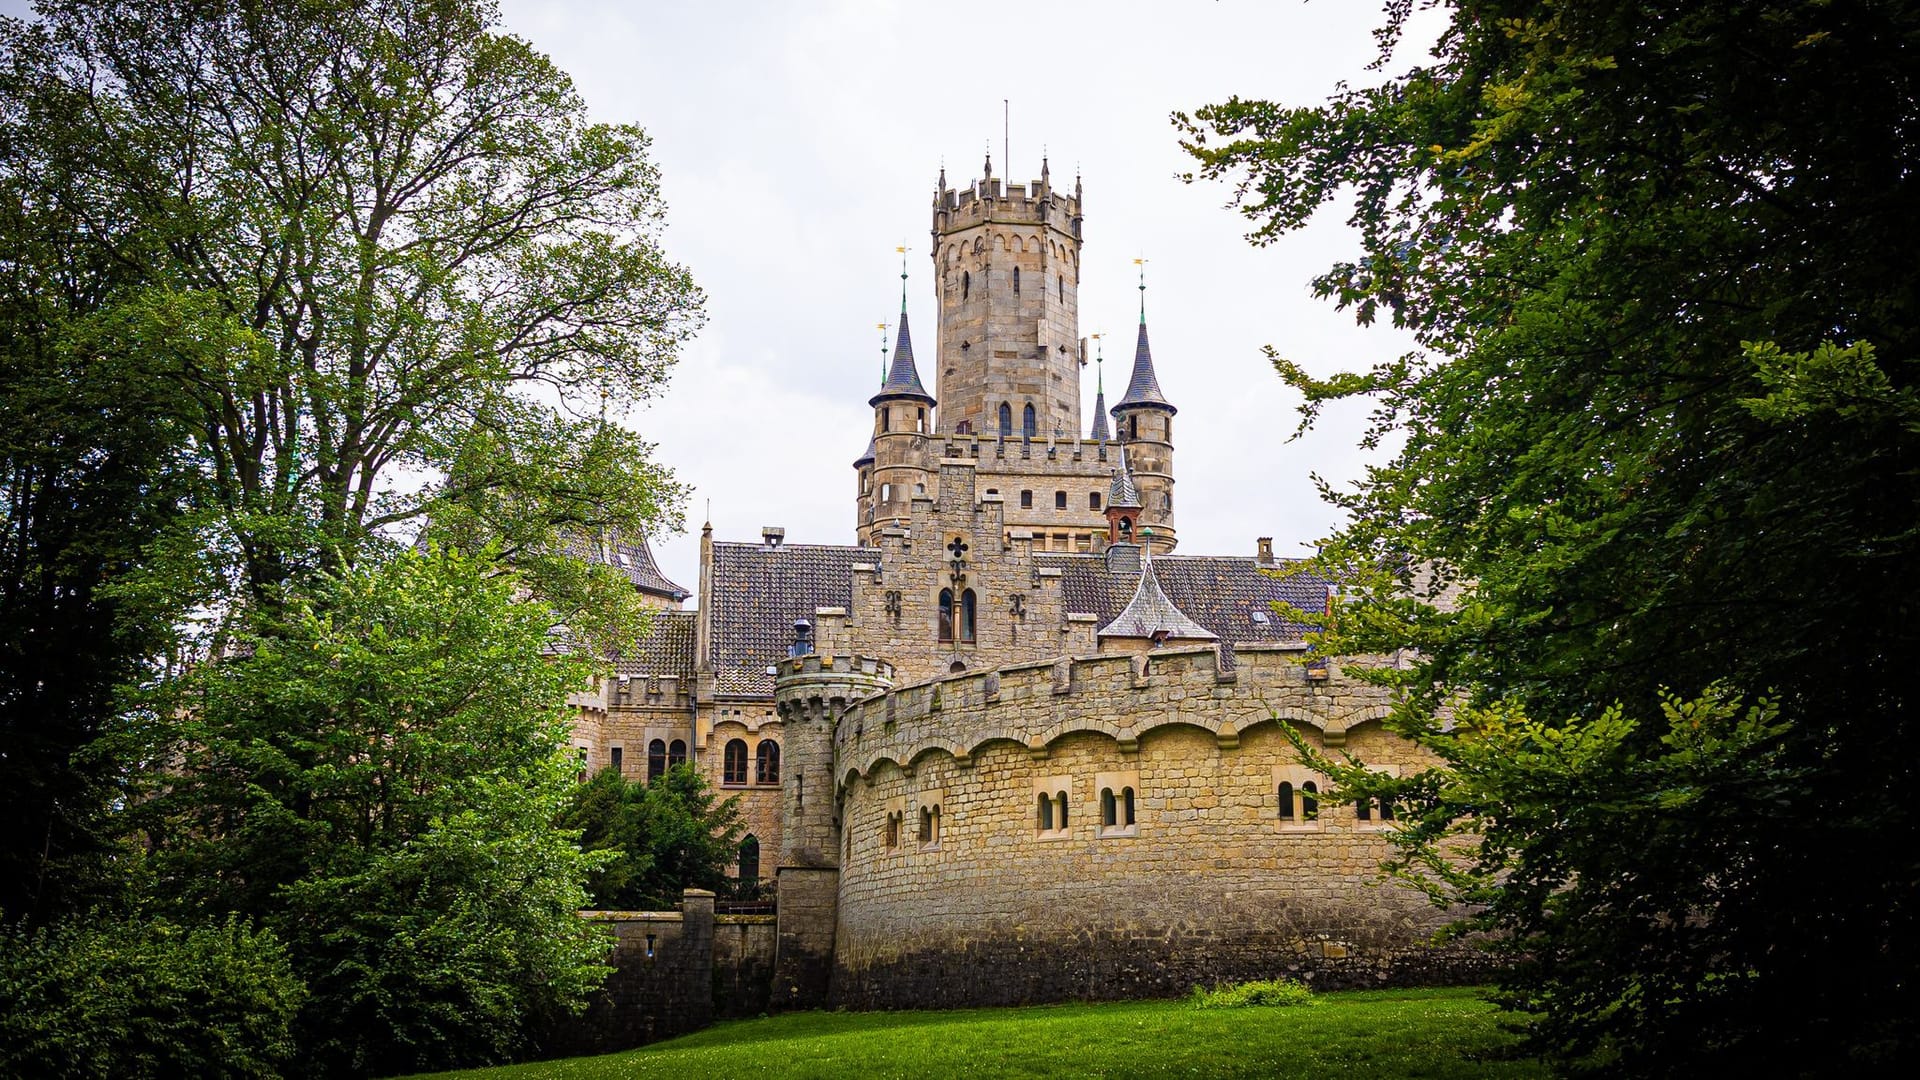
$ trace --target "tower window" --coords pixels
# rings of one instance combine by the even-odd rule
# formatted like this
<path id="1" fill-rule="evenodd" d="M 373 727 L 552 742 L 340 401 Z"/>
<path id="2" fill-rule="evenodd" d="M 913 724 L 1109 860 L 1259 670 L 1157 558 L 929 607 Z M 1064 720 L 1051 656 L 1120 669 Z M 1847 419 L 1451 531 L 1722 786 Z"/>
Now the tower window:
<path id="1" fill-rule="evenodd" d="M 970 292 L 970 273 L 963 272 L 963 301 L 969 298 Z"/>
<path id="2" fill-rule="evenodd" d="M 1022 416 L 1022 432 L 1024 436 L 1030 438 L 1035 436 L 1037 428 L 1036 413 L 1031 403 L 1024 406 Z"/>
<path id="3" fill-rule="evenodd" d="M 1055 502 L 1055 508 L 1059 510 L 1065 510 L 1067 507 L 1067 493 L 1062 490 L 1056 491 Z"/>
<path id="4" fill-rule="evenodd" d="M 924 432 L 926 416 L 924 407 L 917 409 L 917 422 L 918 430 Z"/>
<path id="5" fill-rule="evenodd" d="M 723 783 L 730 785 L 744 785 L 747 781 L 747 769 L 748 751 L 746 741 L 739 739 L 732 739 L 726 745 L 723 757 Z"/>
<path id="6" fill-rule="evenodd" d="M 1012 434 L 1012 416 L 1010 405 L 1004 402 L 999 405 L 998 413 L 999 421 L 999 430 L 1001 434 Z"/>
<path id="7" fill-rule="evenodd" d="M 1097 511 L 1101 509 L 1101 495 L 1097 492 L 1089 492 L 1089 509 Z"/>
<path id="8" fill-rule="evenodd" d="M 954 638 L 954 609 L 953 595 L 951 589 L 944 589 L 939 593 L 937 623 L 937 640 L 941 642 L 951 642 Z"/>
<path id="9" fill-rule="evenodd" d="M 623 748 L 617 746 L 610 748 L 610 767 L 617 773 L 622 770 L 623 760 Z"/>
<path id="10" fill-rule="evenodd" d="M 756 784 L 778 784 L 780 780 L 780 748 L 778 742 L 770 738 L 759 743 L 756 752 Z"/>
<path id="11" fill-rule="evenodd" d="M 1128 439 L 1137 439 L 1139 436 L 1139 419 L 1137 415 L 1129 418 L 1128 422 L 1129 432 Z"/>
<path id="12" fill-rule="evenodd" d="M 879 431 L 884 433 L 890 430 L 890 409 L 883 407 L 880 412 L 879 419 Z"/>
<path id="13" fill-rule="evenodd" d="M 977 601 L 975 592 L 969 589 L 962 592 L 957 631 L 958 639 L 963 642 L 972 642 L 976 640 L 976 623 Z"/>
<path id="14" fill-rule="evenodd" d="M 666 768 L 666 745 L 664 741 L 659 739 L 653 739 L 648 745 L 647 780 L 651 782 L 663 774 Z"/>
<path id="15" fill-rule="evenodd" d="M 1064 274 L 1058 276 L 1059 300 L 1064 303 Z"/>
<path id="16" fill-rule="evenodd" d="M 1012 272 L 1012 290 L 1015 295 L 1020 294 L 1020 271 L 1018 267 L 1015 267 Z"/>
<path id="17" fill-rule="evenodd" d="M 1033 492 L 1030 490 L 1023 490 L 1020 494 L 1020 506 L 1024 509 L 1030 509 L 1033 505 Z"/>

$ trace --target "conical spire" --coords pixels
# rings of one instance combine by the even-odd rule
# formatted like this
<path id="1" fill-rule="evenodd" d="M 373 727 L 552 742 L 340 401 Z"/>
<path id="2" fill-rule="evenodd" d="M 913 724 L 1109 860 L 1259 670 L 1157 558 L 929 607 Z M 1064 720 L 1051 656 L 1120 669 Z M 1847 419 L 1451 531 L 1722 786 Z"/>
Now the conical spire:
<path id="1" fill-rule="evenodd" d="M 1120 449 L 1119 469 L 1115 472 L 1111 482 L 1107 501 L 1110 508 L 1129 509 L 1140 509 L 1142 505 L 1135 481 L 1132 476 L 1124 445 Z"/>
<path id="2" fill-rule="evenodd" d="M 1135 359 L 1130 381 L 1123 398 L 1114 406 L 1114 410 L 1137 406 L 1156 407 L 1171 413 L 1178 412 L 1165 398 L 1158 385 L 1150 350 L 1144 306 L 1144 276 L 1140 284 L 1141 306 Z"/>
<path id="3" fill-rule="evenodd" d="M 902 298 L 898 334 L 890 370 L 878 393 L 868 403 L 877 407 L 882 401 L 902 398 L 924 401 L 927 406 L 935 405 L 935 400 L 925 389 L 917 372 L 911 345 L 906 293 L 906 272 L 903 253 Z"/>
<path id="4" fill-rule="evenodd" d="M 1097 390 L 1092 431 L 1090 437 L 1094 440 L 1104 442 L 1110 440 L 1110 435 L 1107 412 L 1104 396 L 1103 375 L 1103 356 L 1097 353 L 1096 361 L 1097 381 Z"/>
<path id="5" fill-rule="evenodd" d="M 876 457 L 877 447 L 877 435 L 870 436 L 870 440 L 861 456 L 853 462 L 853 466 L 857 468 L 873 463 Z"/>
<path id="6" fill-rule="evenodd" d="M 1216 635 L 1202 627 L 1183 612 L 1167 597 L 1159 582 L 1153 565 L 1149 530 L 1143 530 L 1143 541 L 1141 574 L 1135 593 L 1124 610 L 1097 633 L 1100 638 L 1121 637 L 1196 640 L 1216 640 Z"/>

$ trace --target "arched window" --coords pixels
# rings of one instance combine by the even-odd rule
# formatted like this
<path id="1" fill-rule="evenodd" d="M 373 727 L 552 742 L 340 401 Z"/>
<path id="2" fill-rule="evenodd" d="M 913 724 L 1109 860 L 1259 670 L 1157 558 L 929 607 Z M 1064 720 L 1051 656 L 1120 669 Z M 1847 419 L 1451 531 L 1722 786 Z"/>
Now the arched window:
<path id="1" fill-rule="evenodd" d="M 919 828 L 918 839 L 923 844 L 933 844 L 939 841 L 939 833 L 940 811 L 937 806 L 922 806 L 919 813 Z"/>
<path id="2" fill-rule="evenodd" d="M 675 739 L 669 744 L 667 766 L 671 768 L 686 764 L 687 760 L 687 749 L 686 744 L 683 740 Z"/>
<path id="3" fill-rule="evenodd" d="M 772 785 L 780 783 L 780 748 L 776 740 L 766 739 L 759 743 L 756 752 L 756 783 Z"/>
<path id="4" fill-rule="evenodd" d="M 888 815 L 885 822 L 883 841 L 885 847 L 892 848 L 898 846 L 902 818 L 900 813 L 896 812 Z"/>
<path id="5" fill-rule="evenodd" d="M 976 624 L 977 602 L 975 591 L 969 589 L 962 592 L 957 631 L 958 639 L 963 642 L 974 642 L 976 638 Z"/>
<path id="6" fill-rule="evenodd" d="M 999 405 L 998 415 L 999 421 L 999 433 L 1004 434 L 1012 434 L 1012 415 L 1010 405 L 1004 402 Z"/>
<path id="7" fill-rule="evenodd" d="M 747 781 L 747 770 L 748 748 L 744 740 L 735 738 L 729 741 L 725 746 L 723 768 L 723 783 L 731 785 L 744 785 Z"/>
<path id="8" fill-rule="evenodd" d="M 1313 781 L 1305 781 L 1300 785 L 1301 797 L 1301 820 L 1310 822 L 1317 820 L 1318 812 L 1318 791 L 1317 784 Z"/>
<path id="9" fill-rule="evenodd" d="M 1020 292 L 1020 281 L 1021 277 L 1019 268 L 1015 267 L 1012 272 L 1012 291 L 1017 296 Z"/>
<path id="10" fill-rule="evenodd" d="M 941 642 L 951 642 L 954 638 L 954 612 L 953 595 L 951 589 L 944 589 L 939 592 L 937 622 L 937 640 Z"/>
<path id="11" fill-rule="evenodd" d="M 966 300 L 970 294 L 970 273 L 963 271 L 963 300 Z"/>
<path id="12" fill-rule="evenodd" d="M 1112 788 L 1103 788 L 1100 795 L 1101 817 L 1101 823 L 1104 828 L 1111 828 L 1118 825 L 1118 802 Z"/>
<path id="13" fill-rule="evenodd" d="M 659 739 L 653 739 L 648 746 L 647 778 L 649 782 L 659 777 L 665 770 L 667 766 L 667 754 L 665 742 Z"/>
<path id="14" fill-rule="evenodd" d="M 1132 527 L 1133 523 L 1132 518 L 1123 516 L 1119 519 L 1118 530 L 1120 538 L 1122 542 L 1131 542 L 1132 536 Z"/>
<path id="15" fill-rule="evenodd" d="M 738 878 L 744 882 L 755 882 L 759 875 L 759 866 L 760 846 L 756 836 L 749 833 L 740 843 L 738 859 Z"/>
<path id="16" fill-rule="evenodd" d="M 964 673 L 967 669 L 965 663 L 959 660 L 954 660 L 949 667 L 949 674 L 955 674 Z"/>
<path id="17" fill-rule="evenodd" d="M 1125 827 L 1132 827 L 1136 824 L 1135 807 L 1135 797 L 1133 788 L 1131 786 L 1123 788 L 1121 800 L 1121 824 Z"/>
<path id="18" fill-rule="evenodd" d="M 1293 784 L 1284 781 L 1278 784 L 1278 818 L 1282 821 L 1290 821 L 1295 820 L 1295 802 Z"/>
<path id="19" fill-rule="evenodd" d="M 1063 791 L 1054 796 L 1056 828 L 1063 831 L 1069 827 L 1068 811 L 1068 795 Z"/>
<path id="20" fill-rule="evenodd" d="M 1054 831 L 1053 800 L 1049 795 L 1041 794 L 1037 796 L 1036 825 L 1037 829 L 1042 832 Z"/>
<path id="21" fill-rule="evenodd" d="M 1036 415 L 1033 405 L 1029 403 L 1023 407 L 1022 420 L 1022 435 L 1030 438 L 1035 436 L 1037 430 Z"/>

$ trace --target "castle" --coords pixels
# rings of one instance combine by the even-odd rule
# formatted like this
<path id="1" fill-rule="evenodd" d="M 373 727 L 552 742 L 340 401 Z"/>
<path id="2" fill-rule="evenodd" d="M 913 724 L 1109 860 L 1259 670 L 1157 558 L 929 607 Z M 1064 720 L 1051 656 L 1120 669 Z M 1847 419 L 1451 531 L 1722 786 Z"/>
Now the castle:
<path id="1" fill-rule="evenodd" d="M 1077 304 L 1083 237 L 1082 186 L 1003 183 L 988 162 L 981 181 L 933 195 L 931 256 L 939 313 L 932 393 L 921 378 L 903 299 L 896 344 L 873 406 L 873 435 L 854 463 L 855 544 L 792 544 L 772 526 L 755 542 L 721 542 L 702 530 L 697 611 L 677 610 L 687 592 L 662 577 L 643 541 L 614 541 L 591 553 L 620 567 L 661 607 L 645 645 L 582 705 L 575 741 L 584 764 L 648 777 L 690 760 L 724 793 L 740 795 L 749 834 L 737 873 L 778 877 L 779 929 L 774 1004 L 927 1007 L 1177 994 L 1198 982 L 1292 974 L 1339 986 L 1445 977 L 1461 957 L 1423 945 L 1442 917 L 1409 891 L 1377 887 L 1392 807 L 1321 801 L 1325 780 L 1302 767 L 1281 729 L 1389 770 L 1424 766 L 1422 752 L 1383 730 L 1385 694 L 1309 657 L 1305 631 L 1274 608 L 1324 612 L 1328 583 L 1305 575 L 1278 576 L 1269 538 L 1242 556 L 1176 555 L 1174 406 L 1159 385 L 1143 304 L 1130 379 L 1110 409 L 1102 386 L 1083 425 Z"/>

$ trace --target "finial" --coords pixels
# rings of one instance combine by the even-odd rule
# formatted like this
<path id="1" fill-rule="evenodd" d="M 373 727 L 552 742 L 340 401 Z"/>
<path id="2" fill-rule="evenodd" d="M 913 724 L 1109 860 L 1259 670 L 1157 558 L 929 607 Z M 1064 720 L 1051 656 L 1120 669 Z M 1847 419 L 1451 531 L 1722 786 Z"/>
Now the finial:
<path id="1" fill-rule="evenodd" d="M 992 178 L 992 173 L 991 158 L 990 141 L 985 155 L 984 172 L 984 178 Z"/>
<path id="2" fill-rule="evenodd" d="M 884 321 L 876 324 L 876 329 L 881 330 L 881 342 L 880 349 L 882 357 L 881 374 L 881 386 L 885 384 L 888 371 L 887 354 L 888 350 L 887 335 L 889 325 Z"/>
<path id="3" fill-rule="evenodd" d="M 900 276 L 902 281 L 902 298 L 901 309 L 904 314 L 907 304 L 907 287 L 908 275 L 906 254 L 907 248 L 903 245 L 897 247 L 896 251 L 901 255 L 902 271 Z"/>
<path id="4" fill-rule="evenodd" d="M 944 166 L 944 159 L 942 156 L 939 172 L 939 177 L 937 183 L 937 191 L 944 192 L 947 185 Z"/>
<path id="5" fill-rule="evenodd" d="M 1047 182 L 1050 177 L 1049 161 L 1047 151 L 1043 143 L 1043 156 L 1041 176 L 1043 183 Z"/>
<path id="6" fill-rule="evenodd" d="M 1097 393 L 1103 394 L 1103 333 L 1096 333 L 1091 335 L 1096 344 L 1096 383 Z"/>
<path id="7" fill-rule="evenodd" d="M 1147 260 L 1143 257 L 1132 260 L 1140 268 L 1139 273 L 1140 309 L 1140 324 L 1144 326 L 1145 322 L 1144 297 L 1146 287 L 1144 281 L 1144 266 Z"/>

